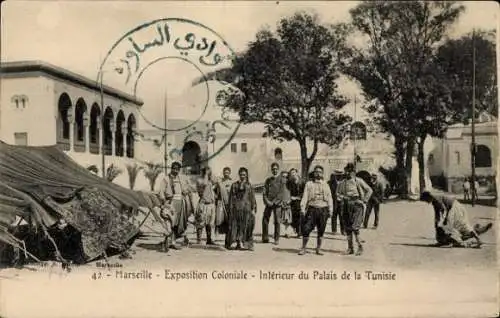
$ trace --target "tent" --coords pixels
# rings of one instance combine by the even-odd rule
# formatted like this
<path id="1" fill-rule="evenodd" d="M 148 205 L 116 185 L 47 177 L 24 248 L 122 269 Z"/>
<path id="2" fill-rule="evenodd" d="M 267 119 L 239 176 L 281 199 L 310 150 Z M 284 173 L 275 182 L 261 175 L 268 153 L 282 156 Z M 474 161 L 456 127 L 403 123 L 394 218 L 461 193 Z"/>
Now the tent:
<path id="1" fill-rule="evenodd" d="M 81 255 L 84 262 L 97 258 L 110 248 L 124 250 L 128 248 L 128 242 L 138 234 L 142 221 L 151 215 L 161 223 L 161 219 L 153 208 L 161 203 L 154 194 L 129 190 L 96 176 L 75 162 L 55 146 L 34 147 L 9 145 L 0 141 L 0 240 L 13 245 L 18 242 L 8 230 L 17 217 L 27 221 L 35 230 L 40 230 L 57 246 L 50 236 L 48 229 L 60 226 L 62 220 L 81 234 Z"/>

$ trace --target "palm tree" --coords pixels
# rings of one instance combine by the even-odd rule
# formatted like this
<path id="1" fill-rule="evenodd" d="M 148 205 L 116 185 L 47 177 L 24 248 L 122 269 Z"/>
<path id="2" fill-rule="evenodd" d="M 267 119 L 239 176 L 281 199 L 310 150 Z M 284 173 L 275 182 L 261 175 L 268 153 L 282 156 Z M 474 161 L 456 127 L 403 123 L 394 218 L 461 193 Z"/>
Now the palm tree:
<path id="1" fill-rule="evenodd" d="M 109 166 L 108 167 L 106 173 L 106 179 L 111 182 L 119 175 L 123 172 L 123 170 L 119 168 L 118 168 L 112 164 Z"/>
<path id="2" fill-rule="evenodd" d="M 128 173 L 129 181 L 129 186 L 131 190 L 133 190 L 135 185 L 136 179 L 139 172 L 139 171 L 144 168 L 140 166 L 136 163 L 132 163 L 134 164 L 127 164 L 126 167 Z"/>
<path id="3" fill-rule="evenodd" d="M 144 174 L 147 179 L 149 180 L 151 191 L 154 191 L 155 184 L 158 177 L 163 171 L 163 168 L 161 164 L 154 163 L 150 162 L 145 162 L 146 166 L 144 170 Z"/>

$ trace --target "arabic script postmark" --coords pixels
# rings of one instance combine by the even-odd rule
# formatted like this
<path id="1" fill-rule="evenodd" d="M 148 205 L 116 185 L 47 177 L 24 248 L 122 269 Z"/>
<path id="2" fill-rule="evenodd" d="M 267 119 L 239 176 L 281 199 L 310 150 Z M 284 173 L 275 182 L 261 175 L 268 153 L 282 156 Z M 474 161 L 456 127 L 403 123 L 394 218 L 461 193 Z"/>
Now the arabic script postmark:
<path id="1" fill-rule="evenodd" d="M 125 34 L 113 44 L 107 53 L 99 69 L 99 80 L 141 100 L 143 96 L 138 96 L 138 86 L 143 75 L 149 69 L 153 68 L 161 62 L 167 60 L 174 60 L 181 61 L 190 65 L 198 71 L 199 86 L 203 86 L 207 97 L 183 111 L 186 115 L 186 119 L 182 125 L 157 124 L 154 119 L 149 118 L 139 109 L 144 123 L 159 132 L 176 136 L 176 142 L 167 144 L 169 160 L 179 160 L 182 155 L 184 146 L 191 141 L 204 145 L 207 150 L 205 155 L 198 156 L 196 161 L 190 162 L 183 160 L 183 166 L 198 164 L 211 159 L 218 155 L 231 142 L 239 128 L 239 120 L 230 114 L 226 106 L 230 85 L 210 85 L 206 74 L 212 74 L 217 70 L 231 67 L 234 54 L 233 50 L 219 34 L 210 28 L 200 23 L 186 19 L 174 18 L 164 18 L 145 23 L 131 30 Z M 219 133 L 225 136 L 223 140 L 215 142 Z M 171 73 L 164 76 L 183 76 L 183 74 Z M 159 106 L 145 104 L 143 108 Z M 214 110 L 220 115 L 214 119 Z M 160 81 L 157 85 L 163 85 Z"/>

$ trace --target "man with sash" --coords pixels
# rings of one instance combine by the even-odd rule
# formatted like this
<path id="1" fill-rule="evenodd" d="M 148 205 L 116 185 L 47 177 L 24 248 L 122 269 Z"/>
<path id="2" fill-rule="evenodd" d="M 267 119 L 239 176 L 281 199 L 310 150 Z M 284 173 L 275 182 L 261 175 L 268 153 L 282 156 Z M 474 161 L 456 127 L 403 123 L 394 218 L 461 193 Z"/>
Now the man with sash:
<path id="1" fill-rule="evenodd" d="M 193 190 L 185 176 L 180 174 L 181 166 L 180 162 L 173 162 L 171 165 L 171 172 L 162 181 L 160 187 L 160 197 L 163 203 L 171 206 L 174 214 L 172 226 L 172 233 L 174 240 L 170 243 L 172 248 L 177 249 L 173 241 L 182 237 L 184 245 L 188 245 L 189 241 L 186 234 L 188 223 L 188 217 L 193 213 L 192 194 Z"/>
<path id="2" fill-rule="evenodd" d="M 360 231 L 363 221 L 366 205 L 373 192 L 370 186 L 362 179 L 356 176 L 355 167 L 353 163 L 348 163 L 345 168 L 346 178 L 338 184 L 337 191 L 337 196 L 342 205 L 342 217 L 344 221 L 344 225 L 348 243 L 348 248 L 345 254 L 354 254 L 353 241 L 353 233 L 358 247 L 356 255 L 361 255 L 363 251 L 360 236 Z"/>

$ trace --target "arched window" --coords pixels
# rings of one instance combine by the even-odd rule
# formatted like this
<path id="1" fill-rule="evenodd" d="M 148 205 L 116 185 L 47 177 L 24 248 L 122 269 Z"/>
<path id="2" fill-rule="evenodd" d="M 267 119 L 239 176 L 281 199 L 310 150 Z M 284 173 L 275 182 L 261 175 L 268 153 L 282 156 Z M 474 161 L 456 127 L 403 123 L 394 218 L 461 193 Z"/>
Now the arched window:
<path id="1" fill-rule="evenodd" d="M 274 157 L 276 161 L 281 161 L 283 157 L 283 154 L 282 149 L 278 147 L 274 151 Z"/>
<path id="2" fill-rule="evenodd" d="M 109 107 L 107 107 L 104 113 L 103 131 L 104 135 L 104 151 L 106 155 L 112 155 L 112 144 L 113 142 L 112 129 L 114 129 L 114 115 L 112 109 Z"/>
<path id="3" fill-rule="evenodd" d="M 101 112 L 98 104 L 94 103 L 91 108 L 90 117 L 90 125 L 89 129 L 90 139 L 90 152 L 96 154 L 100 153 L 99 152 L 100 138 L 99 125 Z"/>
<path id="4" fill-rule="evenodd" d="M 477 145 L 476 151 L 475 162 L 475 166 L 479 168 L 484 167 L 484 168 L 493 166 L 492 165 L 491 152 L 489 148 L 487 146 L 483 145 Z"/>
<path id="5" fill-rule="evenodd" d="M 124 114 L 122 110 L 121 109 L 118 113 L 116 120 L 116 125 L 115 142 L 116 156 L 120 156 L 121 158 L 124 154 L 123 143 L 123 138 L 125 137 L 122 132 L 122 127 L 124 127 L 125 123 L 125 118 Z"/>
<path id="6" fill-rule="evenodd" d="M 58 111 L 56 124 L 57 134 L 57 144 L 60 145 L 63 150 L 69 150 L 70 122 L 69 120 L 72 115 L 72 105 L 71 100 L 68 94 L 62 93 L 59 98 L 58 103 Z"/>
<path id="7" fill-rule="evenodd" d="M 76 102 L 75 109 L 75 113 L 74 136 L 74 146 L 75 151 L 80 152 L 85 151 L 85 136 L 84 117 L 87 111 L 87 107 L 84 100 L 81 98 Z"/>
<path id="8" fill-rule="evenodd" d="M 366 125 L 360 122 L 355 122 L 351 125 L 351 129 L 350 138 L 352 140 L 366 140 L 367 136 L 367 130 Z"/>
<path id="9" fill-rule="evenodd" d="M 130 158 L 134 158 L 134 144 L 135 140 L 134 133 L 136 125 L 136 120 L 134 115 L 130 114 L 128 117 L 127 122 L 127 127 L 126 146 L 127 150 L 126 148 L 127 157 Z"/>

